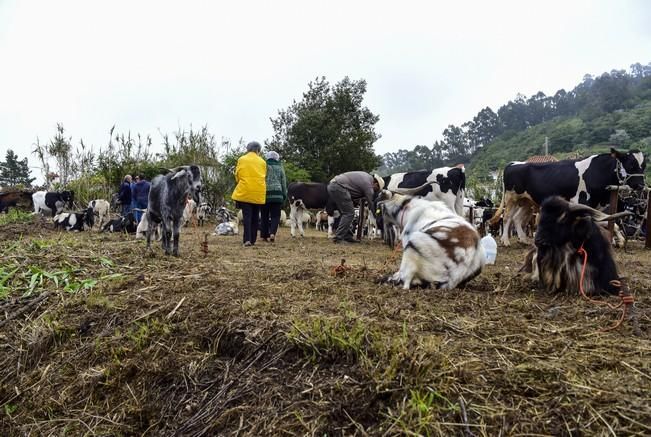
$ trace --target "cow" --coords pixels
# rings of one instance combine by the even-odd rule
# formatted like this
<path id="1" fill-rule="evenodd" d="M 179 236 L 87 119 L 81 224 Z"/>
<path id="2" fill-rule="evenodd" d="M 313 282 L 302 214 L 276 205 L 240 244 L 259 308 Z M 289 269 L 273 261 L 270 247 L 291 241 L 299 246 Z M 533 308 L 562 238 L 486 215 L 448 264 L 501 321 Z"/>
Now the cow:
<path id="1" fill-rule="evenodd" d="M 55 229 L 60 228 L 70 231 L 83 231 L 92 229 L 94 222 L 94 210 L 90 207 L 81 212 L 61 213 L 54 216 L 53 220 Z"/>
<path id="2" fill-rule="evenodd" d="M 102 229 L 102 232 L 110 232 L 115 233 L 119 232 L 130 233 L 136 233 L 138 224 L 135 219 L 134 213 L 129 211 L 125 216 L 121 216 L 115 219 L 110 220 L 106 223 Z"/>
<path id="3" fill-rule="evenodd" d="M 397 193 L 422 197 L 426 200 L 439 200 L 443 202 L 458 215 L 463 216 L 463 201 L 465 193 L 465 182 L 466 184 L 465 171 L 463 165 L 452 167 L 444 167 L 431 170 L 422 170 L 404 173 L 396 173 L 383 178 L 385 183 L 385 189 Z"/>
<path id="4" fill-rule="evenodd" d="M 200 169 L 195 165 L 187 165 L 175 168 L 164 175 L 157 176 L 152 180 L 149 194 L 147 211 L 149 226 L 147 233 L 147 246 L 151 251 L 151 238 L 155 225 L 162 223 L 162 246 L 166 255 L 179 256 L 179 229 L 182 224 L 183 213 L 188 196 L 198 203 L 202 186 Z"/>
<path id="5" fill-rule="evenodd" d="M 290 205 L 290 224 L 291 228 L 290 232 L 292 237 L 296 237 L 296 228 L 298 228 L 300 235 L 304 237 L 303 220 L 305 210 L 310 209 L 325 209 L 328 216 L 328 237 L 331 238 L 334 236 L 332 225 L 334 221 L 334 212 L 336 205 L 329 197 L 326 183 L 306 182 L 293 182 L 288 185 L 288 197 Z"/>
<path id="6" fill-rule="evenodd" d="M 537 280 L 546 291 L 555 292 L 563 291 L 576 292 L 582 287 L 586 295 L 592 295 L 604 293 L 617 294 L 619 289 L 613 281 L 620 280 L 605 229 L 596 223 L 614 219 L 631 212 L 625 212 L 609 215 L 582 204 L 571 203 L 559 196 L 552 196 L 543 201 L 540 211 L 540 217 L 535 237 L 535 247 L 526 259 L 525 264 L 521 270 L 531 274 L 532 279 Z M 583 257 L 587 254 L 587 260 Z"/>
<path id="7" fill-rule="evenodd" d="M 94 215 L 98 217 L 98 226 L 101 231 L 104 224 L 104 221 L 109 219 L 110 206 L 109 202 L 103 199 L 97 199 L 95 200 L 91 200 L 88 204 L 88 208 L 92 208 Z"/>
<path id="8" fill-rule="evenodd" d="M 7 192 L 0 192 L 0 213 L 8 213 L 10 207 L 15 207 L 20 204 L 29 205 L 31 206 L 32 200 L 32 194 L 28 192 L 22 191 L 9 191 Z"/>
<path id="9" fill-rule="evenodd" d="M 55 192 L 37 191 L 32 196 L 35 214 L 42 213 L 50 213 L 52 218 L 57 214 L 61 213 L 66 205 L 70 208 L 72 208 L 74 197 L 74 191 L 69 191 Z"/>
<path id="10" fill-rule="evenodd" d="M 571 202 L 583 204 L 596 208 L 609 204 L 610 193 L 606 188 L 611 185 L 629 185 L 634 191 L 645 187 L 644 172 L 646 165 L 645 156 L 638 149 L 623 153 L 612 148 L 610 153 L 597 154 L 581 160 L 567 160 L 545 163 L 512 162 L 505 167 L 503 176 L 504 192 L 500 205 L 490 224 L 496 223 L 504 211 L 504 223 L 501 240 L 505 247 L 509 245 L 510 225 L 514 221 L 521 241 L 527 242 L 523 229 L 525 220 L 531 215 L 526 209 L 535 210 L 548 197 L 557 195 Z"/>
<path id="11" fill-rule="evenodd" d="M 420 198 L 392 193 L 384 189 L 377 198 L 384 209 L 384 219 L 403 228 L 402 237 L 403 253 L 399 271 L 387 278 L 387 282 L 397 285 L 402 284 L 404 290 L 416 285 L 426 286 L 433 285 L 438 289 L 450 289 L 462 286 L 480 273 L 485 261 L 484 253 L 478 232 L 463 218 L 441 201 L 431 201 Z"/>

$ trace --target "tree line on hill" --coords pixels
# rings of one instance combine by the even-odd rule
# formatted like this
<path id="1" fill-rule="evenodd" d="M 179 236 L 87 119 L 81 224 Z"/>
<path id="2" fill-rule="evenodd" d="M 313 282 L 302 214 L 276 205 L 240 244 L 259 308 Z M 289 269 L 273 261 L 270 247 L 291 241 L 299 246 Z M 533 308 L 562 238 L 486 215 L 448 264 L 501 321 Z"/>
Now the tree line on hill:
<path id="1" fill-rule="evenodd" d="M 561 88 L 552 97 L 539 92 L 529 97 L 519 94 L 494 112 L 489 106 L 484 108 L 474 117 L 460 126 L 450 125 L 443 131 L 442 140 L 434 142 L 431 148 L 424 145 L 417 145 L 412 150 L 403 149 L 383 155 L 381 171 L 386 173 L 424 168 L 433 168 L 455 163 L 470 163 L 486 149 L 500 149 L 487 147 L 494 143 L 504 146 L 511 139 L 536 141 L 535 145 L 525 142 L 505 148 L 516 154 L 510 159 L 522 159 L 522 151 L 542 153 L 541 145 L 547 135 L 554 153 L 588 148 L 596 144 L 611 142 L 624 146 L 637 146 L 644 149 L 651 140 L 651 63 L 644 65 L 636 62 L 628 70 L 616 70 L 596 76 L 584 75 L 582 82 L 569 92 Z M 541 129 L 542 135 L 524 138 L 520 134 L 541 125 L 546 125 L 548 129 Z M 483 166 L 483 170 L 493 170 L 501 159 Z M 490 156 L 484 156 L 485 161 L 491 161 Z"/>

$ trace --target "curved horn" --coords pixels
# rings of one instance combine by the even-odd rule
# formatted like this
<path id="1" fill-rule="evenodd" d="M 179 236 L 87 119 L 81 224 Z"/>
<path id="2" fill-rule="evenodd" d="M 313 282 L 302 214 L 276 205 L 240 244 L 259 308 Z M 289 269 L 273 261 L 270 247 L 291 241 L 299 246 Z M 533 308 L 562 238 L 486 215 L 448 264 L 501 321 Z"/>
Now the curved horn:
<path id="1" fill-rule="evenodd" d="M 601 222 L 602 221 L 610 221 L 624 216 L 633 215 L 630 211 L 626 211 L 620 212 L 613 214 L 607 214 L 603 212 L 586 205 L 570 203 L 569 208 L 570 212 L 577 213 L 587 213 L 593 217 L 595 221 Z"/>

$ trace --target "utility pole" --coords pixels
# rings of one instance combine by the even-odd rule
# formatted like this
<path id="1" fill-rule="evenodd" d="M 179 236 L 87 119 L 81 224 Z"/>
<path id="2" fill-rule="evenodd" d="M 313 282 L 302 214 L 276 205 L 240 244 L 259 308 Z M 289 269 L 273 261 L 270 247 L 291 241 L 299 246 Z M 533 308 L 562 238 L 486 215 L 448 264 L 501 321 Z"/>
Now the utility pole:
<path id="1" fill-rule="evenodd" d="M 543 147 L 544 145 L 544 154 L 546 157 L 549 153 L 548 148 L 548 138 L 549 137 L 545 136 L 545 141 Z"/>

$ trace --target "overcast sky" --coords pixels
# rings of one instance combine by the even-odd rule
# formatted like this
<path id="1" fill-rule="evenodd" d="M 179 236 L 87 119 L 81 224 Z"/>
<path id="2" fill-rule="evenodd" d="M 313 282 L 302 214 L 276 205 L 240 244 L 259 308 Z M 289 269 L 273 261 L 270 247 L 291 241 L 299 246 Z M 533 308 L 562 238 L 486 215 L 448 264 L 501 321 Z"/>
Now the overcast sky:
<path id="1" fill-rule="evenodd" d="M 37 137 L 43 142 L 54 136 L 57 121 L 62 123 L 76 146 L 80 138 L 97 148 L 107 143 L 110 126 L 117 124 L 116 131 L 151 134 L 157 147 L 161 132 L 206 125 L 219 138 L 264 140 L 273 134 L 269 118 L 301 97 L 309 81 L 323 74 L 332 84 L 347 76 L 368 81 L 365 104 L 381 118 L 376 127 L 382 137 L 376 144 L 376 152 L 384 153 L 420 144 L 431 145 L 449 123 L 458 125 L 472 118 L 485 105 L 496 109 L 519 93 L 530 95 L 540 90 L 550 95 L 560 88 L 571 89 L 585 75 L 625 68 L 636 62 L 651 63 L 651 3 L 645 0 L 579 1 L 457 1 L 453 2 L 371 1 L 126 1 L 60 1 L 0 0 L 0 161 L 9 147 L 36 166 L 36 158 L 29 154 Z"/>

